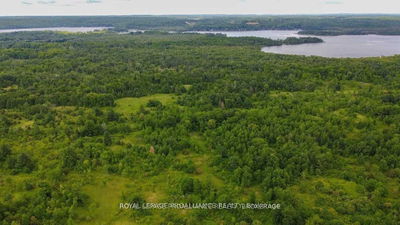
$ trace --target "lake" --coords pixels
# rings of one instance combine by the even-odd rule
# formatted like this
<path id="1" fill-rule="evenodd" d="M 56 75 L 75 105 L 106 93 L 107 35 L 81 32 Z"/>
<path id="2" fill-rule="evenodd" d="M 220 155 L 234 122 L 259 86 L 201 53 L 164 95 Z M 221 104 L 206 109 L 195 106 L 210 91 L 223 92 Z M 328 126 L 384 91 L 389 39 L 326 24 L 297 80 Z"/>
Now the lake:
<path id="1" fill-rule="evenodd" d="M 71 32 L 79 33 L 86 32 L 91 32 L 101 30 L 105 30 L 111 28 L 109 27 L 51 27 L 49 28 L 33 28 L 13 29 L 0 29 L 0 33 L 8 33 L 19 32 L 38 31 L 52 31 Z"/>
<path id="2" fill-rule="evenodd" d="M 370 35 L 344 35 L 340 36 L 313 36 L 323 39 L 323 43 L 292 45 L 275 46 L 262 48 L 262 51 L 270 53 L 301 55 L 312 56 L 310 55 L 337 58 L 343 58 L 347 57 L 352 58 L 370 57 L 389 56 L 400 54 L 400 36 Z M 228 31 L 198 32 L 199 33 L 220 33 L 225 34 L 229 37 L 240 37 L 249 36 L 276 39 L 284 39 L 288 37 L 305 37 L 308 35 L 299 35 L 296 30 L 266 30 L 262 31 Z"/>
<path id="3" fill-rule="evenodd" d="M 227 35 L 229 37 L 258 37 L 274 39 L 285 39 L 288 37 L 300 37 L 304 36 L 297 33 L 301 30 L 263 30 L 259 31 L 197 31 L 193 33 L 199 33 L 204 34 L 211 33 L 216 34 L 218 33 Z"/>

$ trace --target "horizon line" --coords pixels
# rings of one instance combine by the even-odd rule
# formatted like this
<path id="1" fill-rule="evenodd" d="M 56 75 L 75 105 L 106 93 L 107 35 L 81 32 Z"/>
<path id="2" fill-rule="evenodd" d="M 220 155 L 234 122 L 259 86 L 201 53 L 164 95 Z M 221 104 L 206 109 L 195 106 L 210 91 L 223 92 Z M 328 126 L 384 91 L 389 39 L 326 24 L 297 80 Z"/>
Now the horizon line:
<path id="1" fill-rule="evenodd" d="M 78 15 L 80 14 L 74 15 L 65 14 L 43 15 L 12 15 L 0 16 L 0 18 L 9 17 L 79 17 L 94 17 L 99 16 L 97 17 L 105 16 L 103 17 L 110 16 L 122 16 L 120 17 L 127 16 L 321 16 L 344 15 L 362 15 L 383 16 L 387 15 L 392 16 L 400 16 L 400 12 L 398 13 L 284 13 L 270 14 L 248 13 L 239 13 L 235 14 L 225 13 L 218 14 L 214 13 L 210 13 L 190 14 L 192 13 L 184 14 L 84 14 Z"/>

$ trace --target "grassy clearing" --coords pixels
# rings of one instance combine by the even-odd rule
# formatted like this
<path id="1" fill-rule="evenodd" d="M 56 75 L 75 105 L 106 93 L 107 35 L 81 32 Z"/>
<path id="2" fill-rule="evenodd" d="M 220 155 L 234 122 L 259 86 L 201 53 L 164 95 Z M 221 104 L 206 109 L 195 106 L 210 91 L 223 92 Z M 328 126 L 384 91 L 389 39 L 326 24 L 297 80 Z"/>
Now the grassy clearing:
<path id="1" fill-rule="evenodd" d="M 124 143 L 134 145 L 141 145 L 141 146 L 145 145 L 145 144 L 141 137 L 140 136 L 140 131 L 135 131 L 137 132 L 133 132 L 126 136 L 122 139 L 120 140 Z"/>
<path id="2" fill-rule="evenodd" d="M 16 85 L 11 85 L 13 86 L 9 86 L 1 89 L 5 90 L 3 91 L 8 91 L 17 90 L 18 88 L 18 86 Z"/>
<path id="3" fill-rule="evenodd" d="M 183 86 L 186 90 L 190 90 L 191 89 L 193 85 L 183 85 Z"/>
<path id="4" fill-rule="evenodd" d="M 191 133 L 191 139 L 192 143 L 196 145 L 201 153 L 180 154 L 176 158 L 184 162 L 190 161 L 189 160 L 193 162 L 196 168 L 196 172 L 193 176 L 193 178 L 197 178 L 203 182 L 210 182 L 217 187 L 222 187 L 225 182 L 218 177 L 214 175 L 215 173 L 214 169 L 210 165 L 211 159 L 211 155 L 207 153 L 208 148 L 203 137 L 196 133 Z"/>
<path id="5" fill-rule="evenodd" d="M 157 100 L 161 102 L 164 105 L 172 103 L 176 100 L 176 96 L 172 94 L 157 94 L 153 95 L 136 98 L 128 97 L 127 98 L 123 98 L 116 100 L 116 105 L 115 110 L 119 113 L 123 113 L 121 114 L 127 115 L 138 112 L 141 106 L 145 107 L 149 100 Z"/>
<path id="6" fill-rule="evenodd" d="M 191 139 L 192 143 L 196 145 L 199 149 L 199 150 L 203 152 L 207 150 L 207 147 L 205 141 L 202 136 L 197 133 L 192 133 L 191 135 Z"/>
<path id="7" fill-rule="evenodd" d="M 77 224 L 92 224 L 99 225 L 108 224 L 112 225 L 153 224 L 159 224 L 163 219 L 161 213 L 163 211 L 152 210 L 150 217 L 141 218 L 141 221 L 136 221 L 134 217 L 131 217 L 132 210 L 124 210 L 119 209 L 119 204 L 123 202 L 122 198 L 123 194 L 127 196 L 136 195 L 142 196 L 146 202 L 158 203 L 159 202 L 165 202 L 168 196 L 167 194 L 171 179 L 177 176 L 181 172 L 168 170 L 159 175 L 151 177 L 144 177 L 140 176 L 133 178 L 126 178 L 121 176 L 98 173 L 93 174 L 94 181 L 89 185 L 84 186 L 82 189 L 84 193 L 88 194 L 91 200 L 90 206 L 86 209 L 81 209 L 77 211 L 77 214 L 86 215 L 85 217 L 81 217 Z"/>
<path id="8" fill-rule="evenodd" d="M 34 121 L 32 120 L 22 120 L 17 122 L 19 123 L 15 125 L 14 128 L 18 129 L 22 129 L 25 130 L 33 127 L 34 123 Z"/>
<path id="9" fill-rule="evenodd" d="M 282 91 L 271 91 L 269 95 L 272 97 L 277 97 L 282 96 L 289 97 L 293 97 L 293 93 L 292 92 Z"/>
<path id="10" fill-rule="evenodd" d="M 128 221 L 128 216 L 120 212 L 119 207 L 119 203 L 122 201 L 121 198 L 122 193 L 128 191 L 129 185 L 133 185 L 135 182 L 123 177 L 107 175 L 108 174 L 96 174 L 93 184 L 88 185 L 83 188 L 83 192 L 89 195 L 92 202 L 87 210 L 89 212 L 82 213 L 82 215 L 87 215 L 86 218 L 82 218 L 81 224 L 133 224 L 131 220 L 129 223 L 124 223 L 124 221 Z"/>
<path id="11" fill-rule="evenodd" d="M 190 160 L 193 162 L 196 168 L 196 173 L 192 174 L 192 177 L 198 179 L 203 182 L 211 182 L 214 186 L 218 187 L 222 187 L 224 185 L 224 181 L 222 180 L 218 177 L 214 175 L 214 170 L 213 168 L 209 166 L 210 162 L 210 156 L 205 154 L 190 154 L 186 155 L 178 155 L 176 159 L 186 162 Z"/>
<path id="12" fill-rule="evenodd" d="M 331 198 L 335 198 L 344 195 L 351 199 L 358 199 L 361 195 L 357 190 L 357 184 L 353 182 L 341 179 L 335 178 L 328 178 L 318 177 L 303 181 L 298 184 L 291 187 L 291 192 L 295 194 L 299 200 L 300 198 L 306 207 L 311 208 L 318 207 L 317 201 L 322 198 L 324 199 Z"/>
<path id="13" fill-rule="evenodd" d="M 157 94 L 153 95 L 136 98 L 129 97 L 116 100 L 115 111 L 122 114 L 126 116 L 137 113 L 140 109 L 141 106 L 145 107 L 149 100 L 156 100 L 160 101 L 164 105 L 166 105 L 174 103 L 177 97 L 172 94 Z M 135 131 L 124 137 L 121 140 L 123 143 L 135 145 L 144 145 L 144 143 L 140 136 L 140 131 Z M 130 121 L 128 122 L 131 127 L 135 127 L 136 124 Z"/>

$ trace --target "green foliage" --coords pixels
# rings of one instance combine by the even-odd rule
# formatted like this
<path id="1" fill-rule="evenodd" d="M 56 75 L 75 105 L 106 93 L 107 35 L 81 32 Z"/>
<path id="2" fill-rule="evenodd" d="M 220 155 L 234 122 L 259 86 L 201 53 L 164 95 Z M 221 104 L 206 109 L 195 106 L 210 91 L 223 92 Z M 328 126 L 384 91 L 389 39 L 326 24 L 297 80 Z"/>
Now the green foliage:
<path id="1" fill-rule="evenodd" d="M 0 162 L 6 161 L 11 154 L 11 149 L 8 145 L 4 144 L 1 144 L 0 147 Z"/>
<path id="2" fill-rule="evenodd" d="M 109 133 L 110 132 L 105 131 L 107 132 L 104 132 L 103 142 L 105 146 L 110 146 L 112 143 L 112 139 Z"/>
<path id="3" fill-rule="evenodd" d="M 156 100 L 149 100 L 146 106 L 149 107 L 161 107 L 162 105 L 162 103 L 160 101 Z"/>
<path id="4" fill-rule="evenodd" d="M 82 16 L 66 17 L 62 16 L 54 17 L 4 17 L 0 18 L 0 28 L 29 28 L 36 27 L 40 28 L 47 27 L 92 27 L 101 26 L 112 27 L 111 31 L 122 32 L 126 32 L 130 29 L 149 30 L 144 33 L 155 35 L 166 33 L 157 30 L 167 31 L 226 30 L 266 30 L 270 29 L 291 30 L 302 30 L 301 33 L 317 35 L 335 35 L 350 34 L 354 35 L 367 34 L 381 34 L 392 35 L 399 34 L 400 30 L 399 26 L 400 22 L 399 16 L 395 15 L 329 15 L 307 16 L 277 16 L 255 15 L 231 16 L 227 15 L 223 16 L 207 15 L 186 15 L 182 16 Z M 52 38 L 47 41 L 64 42 L 66 38 L 58 38 L 58 34 L 52 34 Z M 142 32 L 129 32 L 134 35 L 143 33 Z"/>
<path id="5" fill-rule="evenodd" d="M 289 45 L 293 45 L 307 43 L 319 43 L 323 42 L 323 40 L 315 37 L 304 37 L 300 38 L 288 37 L 283 42 L 283 44 Z"/>
<path id="6" fill-rule="evenodd" d="M 3 224 L 125 224 L 394 224 L 398 224 L 400 161 L 399 57 L 356 59 L 334 59 L 266 54 L 259 51 L 259 45 L 285 43 L 251 38 L 229 38 L 219 35 L 181 34 L 150 32 L 121 35 L 113 33 L 89 34 L 67 34 L 41 32 L 0 35 L 0 174 L 0 219 Z M 145 203 L 172 202 L 196 203 L 217 202 L 264 202 L 281 204 L 281 210 L 123 210 L 118 208 L 118 201 Z M 198 23 L 198 27 L 213 27 L 225 23 L 223 18 L 216 24 Z M 286 44 L 306 43 L 309 39 L 287 39 Z M 267 26 L 265 22 L 260 21 L 260 27 Z M 145 23 L 144 19 L 134 23 Z M 176 20 L 169 18 L 165 23 Z"/>

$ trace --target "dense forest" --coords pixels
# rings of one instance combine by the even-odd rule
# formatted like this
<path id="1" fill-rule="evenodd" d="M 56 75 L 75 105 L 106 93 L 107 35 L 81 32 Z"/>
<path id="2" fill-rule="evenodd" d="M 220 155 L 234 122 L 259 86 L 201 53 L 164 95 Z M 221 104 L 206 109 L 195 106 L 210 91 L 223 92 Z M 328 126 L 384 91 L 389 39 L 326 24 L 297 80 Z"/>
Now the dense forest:
<path id="1" fill-rule="evenodd" d="M 0 34 L 0 225 L 107 224 L 145 224 L 172 225 L 191 224 L 289 225 L 355 225 L 400 225 L 400 56 L 357 59 L 337 59 L 269 54 L 260 51 L 260 46 L 319 42 L 319 39 L 301 39 L 273 40 L 257 38 L 229 38 L 221 35 L 179 34 L 152 32 L 121 34 L 102 32 L 82 34 L 47 32 Z M 142 203 L 280 203 L 280 209 L 122 209 L 120 203 Z M 71 18 L 62 26 L 71 26 L 75 19 Z M 6 18 L 1 18 L 1 27 L 7 27 Z M 116 25 L 96 22 L 94 17 L 92 25 Z"/>
<path id="2" fill-rule="evenodd" d="M 0 17 L 0 29 L 43 27 L 79 27 L 83 26 L 92 27 L 109 27 L 116 31 L 125 31 L 130 29 L 149 30 L 178 31 L 205 31 L 214 30 L 218 31 L 239 30 L 301 30 L 302 34 L 323 35 L 336 35 L 351 34 L 355 35 L 370 34 L 395 35 L 400 35 L 400 15 L 331 15 L 309 16 L 273 16 L 261 15 L 257 16 L 251 15 L 245 16 L 231 15 L 190 15 L 184 16 L 179 16 L 78 16 L 70 17 L 66 16 L 40 17 Z"/>

